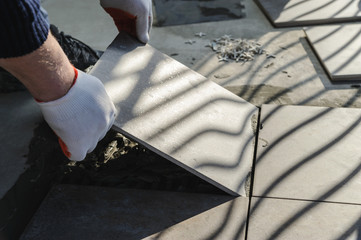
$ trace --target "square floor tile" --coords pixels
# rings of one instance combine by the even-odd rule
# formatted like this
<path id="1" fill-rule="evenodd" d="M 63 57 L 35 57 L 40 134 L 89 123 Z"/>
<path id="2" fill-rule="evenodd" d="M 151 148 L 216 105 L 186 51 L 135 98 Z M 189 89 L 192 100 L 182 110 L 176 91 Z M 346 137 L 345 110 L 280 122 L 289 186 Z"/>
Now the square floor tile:
<path id="1" fill-rule="evenodd" d="M 261 116 L 255 170 L 253 195 L 255 196 L 326 201 L 361 204 L 361 156 L 361 109 L 293 106 L 261 105 Z"/>
<path id="2" fill-rule="evenodd" d="M 134 139 L 153 151 L 232 195 L 246 195 L 247 181 L 252 166 L 254 146 L 254 133 L 258 112 L 256 107 L 207 79 L 171 58 L 159 52 L 150 46 L 141 44 L 126 35 L 119 35 L 106 51 L 90 73 L 101 79 L 117 108 L 119 113 L 114 124 L 115 129 Z"/>
<path id="3" fill-rule="evenodd" d="M 336 25 L 312 27 L 305 29 L 306 34 L 309 41 L 320 61 L 333 81 L 361 80 L 361 48 L 360 44 L 361 40 L 361 24 L 348 24 L 346 25 Z"/>
<path id="4" fill-rule="evenodd" d="M 241 18 L 245 16 L 244 7 L 241 0 L 229 0 L 225 1 L 221 0 L 209 0 L 205 1 L 201 0 L 154 0 L 155 16 L 155 24 L 158 26 L 164 26 L 185 24 L 196 23 L 237 19 Z"/>
<path id="5" fill-rule="evenodd" d="M 29 224 L 21 239 L 68 239 L 125 239 L 129 240 L 136 239 L 190 239 L 244 239 L 244 234 L 248 208 L 248 198 L 239 197 L 235 198 L 225 195 L 197 194 L 109 188 L 84 186 L 60 185 L 52 189 Z"/>
<path id="6" fill-rule="evenodd" d="M 332 240 L 339 239 L 346 240 L 355 240 L 360 239 L 361 227 L 361 205 L 328 203 L 307 201 L 286 200 L 282 199 L 256 198 L 252 198 L 251 203 L 250 217 L 248 231 L 248 236 L 247 240 L 263 240 L 267 239 L 278 240 Z"/>
<path id="7" fill-rule="evenodd" d="M 277 27 L 282 27 L 301 26 L 317 24 L 349 22 L 355 21 L 361 19 L 361 6 L 359 0 L 315 0 L 311 1 L 299 0 L 255 0 L 259 5 L 273 24 Z"/>

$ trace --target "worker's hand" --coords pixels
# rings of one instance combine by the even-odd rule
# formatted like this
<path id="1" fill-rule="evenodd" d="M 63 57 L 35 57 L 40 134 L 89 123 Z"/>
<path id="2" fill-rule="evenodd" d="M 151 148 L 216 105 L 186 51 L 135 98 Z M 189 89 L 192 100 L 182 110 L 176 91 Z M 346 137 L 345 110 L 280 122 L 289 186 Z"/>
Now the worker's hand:
<path id="1" fill-rule="evenodd" d="M 104 86 L 98 78 L 76 70 L 77 76 L 74 84 L 66 95 L 61 98 L 54 101 L 46 102 L 39 102 L 40 107 L 46 121 L 59 138 L 59 142 L 65 155 L 71 160 L 79 161 L 84 159 L 87 153 L 91 152 L 96 146 L 99 140 L 103 138 L 114 122 L 116 111 L 114 105 L 105 90 Z"/>
<path id="2" fill-rule="evenodd" d="M 149 34 L 151 29 L 152 23 L 152 0 L 100 0 L 100 3 L 107 13 L 111 15 L 119 31 L 124 31 L 128 33 L 134 37 L 138 38 L 141 42 L 146 43 L 149 41 Z"/>

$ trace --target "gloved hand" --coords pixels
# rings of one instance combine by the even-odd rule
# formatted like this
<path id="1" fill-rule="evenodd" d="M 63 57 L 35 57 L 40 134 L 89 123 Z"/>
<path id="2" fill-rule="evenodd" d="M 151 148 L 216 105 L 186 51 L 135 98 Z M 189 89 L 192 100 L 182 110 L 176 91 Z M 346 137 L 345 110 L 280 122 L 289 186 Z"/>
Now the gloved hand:
<path id="1" fill-rule="evenodd" d="M 80 71 L 75 70 L 76 73 L 75 82 L 66 95 L 59 99 L 48 102 L 38 102 L 44 117 L 47 122 L 59 138 L 59 142 L 65 155 L 71 160 L 79 161 L 84 159 L 87 153 L 93 151 L 97 144 L 106 134 L 111 127 L 114 121 L 116 113 L 115 107 L 110 98 L 107 94 L 103 85 L 100 80 L 95 77 Z"/>
<path id="2" fill-rule="evenodd" d="M 119 31 L 124 31 L 128 33 L 134 37 L 138 38 L 141 42 L 146 43 L 149 41 L 149 34 L 151 29 L 153 17 L 152 14 L 152 0 L 100 0 L 100 4 L 105 10 L 113 19 Z"/>

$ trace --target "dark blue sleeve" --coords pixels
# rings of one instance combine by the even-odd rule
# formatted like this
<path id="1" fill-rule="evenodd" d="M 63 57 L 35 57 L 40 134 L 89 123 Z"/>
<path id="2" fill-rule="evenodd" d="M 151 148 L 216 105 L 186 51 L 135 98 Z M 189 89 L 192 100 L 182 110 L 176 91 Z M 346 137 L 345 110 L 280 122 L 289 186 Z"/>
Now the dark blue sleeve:
<path id="1" fill-rule="evenodd" d="M 40 0 L 0 0 L 0 58 L 18 57 L 30 53 L 40 47 L 46 41 L 49 30 L 49 23 L 44 17 L 40 10 Z"/>

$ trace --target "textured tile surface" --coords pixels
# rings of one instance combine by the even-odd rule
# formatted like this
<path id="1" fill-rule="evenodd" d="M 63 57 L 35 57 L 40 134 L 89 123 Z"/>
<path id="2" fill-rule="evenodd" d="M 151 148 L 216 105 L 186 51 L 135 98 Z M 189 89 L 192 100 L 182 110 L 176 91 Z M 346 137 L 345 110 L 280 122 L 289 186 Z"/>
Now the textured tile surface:
<path id="1" fill-rule="evenodd" d="M 254 120 L 258 113 L 257 108 L 176 61 L 161 53 L 148 45 L 144 46 L 124 35 L 119 35 L 106 51 L 91 73 L 101 79 L 119 111 L 114 128 L 135 139 L 147 147 L 216 186 L 233 195 L 246 195 L 245 187 L 248 175 L 251 169 L 254 148 L 253 139 Z"/>
<path id="2" fill-rule="evenodd" d="M 225 195 L 191 194 L 183 193 L 120 189 L 83 186 L 60 185 L 53 188 L 35 215 L 21 239 L 125 239 L 129 240 L 136 239 L 238 239 L 244 239 L 244 232 L 248 206 L 248 198 L 239 197 L 235 198 Z"/>
<path id="3" fill-rule="evenodd" d="M 300 26 L 312 24 L 332 23 L 341 22 L 347 22 L 359 20 L 361 19 L 360 3 L 359 0 L 315 0 L 311 1 L 297 0 L 254 0 L 259 4 L 273 24 L 277 27 Z"/>
<path id="4" fill-rule="evenodd" d="M 361 141 L 361 109 L 357 109 L 291 106 L 262 105 L 261 112 L 261 128 L 259 132 L 253 196 L 261 196 L 313 200 L 323 200 L 347 203 L 361 203 L 361 155 L 360 145 Z"/>
<path id="5" fill-rule="evenodd" d="M 198 0 L 190 0 L 186 1 L 180 0 L 154 0 L 155 14 L 156 18 L 155 24 L 158 26 L 163 26 L 185 24 L 205 22 L 214 21 L 220 21 L 225 20 L 236 19 L 244 17 L 244 7 L 242 3 L 244 1 L 236 0 L 229 0 L 225 1 L 219 0 L 210 0 L 206 1 Z"/>
<path id="6" fill-rule="evenodd" d="M 306 34 L 309 41 L 329 75 L 331 79 L 336 81 L 353 80 L 361 80 L 361 49 L 360 45 L 361 39 L 361 24 L 348 24 L 346 25 L 336 25 L 313 27 L 305 29 Z"/>
<path id="7" fill-rule="evenodd" d="M 263 240 L 267 239 L 298 240 L 332 240 L 336 239 L 349 240 L 355 240 L 360 239 L 361 215 L 361 205 L 342 204 L 318 202 L 302 201 L 261 198 L 252 198 L 250 223 L 248 229 L 248 240 Z"/>

